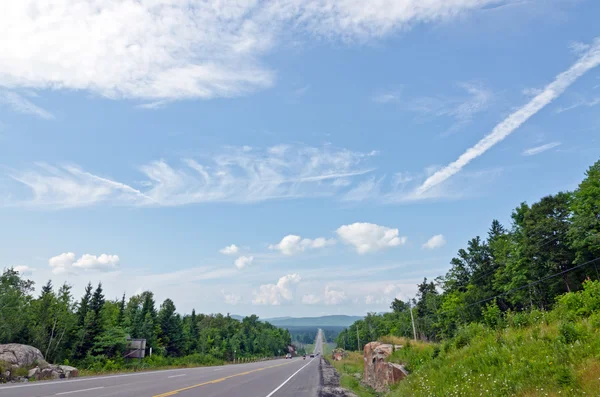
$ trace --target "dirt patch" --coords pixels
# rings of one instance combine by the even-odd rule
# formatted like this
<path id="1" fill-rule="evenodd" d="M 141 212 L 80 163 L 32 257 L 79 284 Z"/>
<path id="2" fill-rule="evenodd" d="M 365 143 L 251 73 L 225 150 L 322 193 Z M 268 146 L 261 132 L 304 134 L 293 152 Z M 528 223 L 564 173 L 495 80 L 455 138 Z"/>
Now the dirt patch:
<path id="1" fill-rule="evenodd" d="M 319 366 L 320 380 L 319 397 L 358 397 L 353 393 L 348 391 L 340 387 L 340 377 L 335 368 L 322 357 L 321 356 Z"/>

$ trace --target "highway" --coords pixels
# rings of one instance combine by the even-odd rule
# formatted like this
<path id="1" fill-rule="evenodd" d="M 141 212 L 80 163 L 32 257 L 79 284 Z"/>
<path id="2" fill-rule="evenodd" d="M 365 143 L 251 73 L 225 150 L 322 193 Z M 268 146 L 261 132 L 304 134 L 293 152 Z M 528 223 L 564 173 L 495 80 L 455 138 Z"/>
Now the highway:
<path id="1" fill-rule="evenodd" d="M 163 397 L 172 396 L 189 397 L 193 396 L 214 397 L 277 397 L 282 396 L 317 397 L 320 378 L 319 371 L 319 355 L 312 359 L 307 356 L 306 360 L 296 357 L 290 360 L 282 359 L 244 364 L 132 373 L 62 380 L 33 382 L 24 384 L 0 385 L 0 397 L 40 397 L 61 396 L 76 397 L 80 396 L 91 397 Z M 322 335 L 320 330 L 315 345 L 315 353 L 322 351 Z"/>

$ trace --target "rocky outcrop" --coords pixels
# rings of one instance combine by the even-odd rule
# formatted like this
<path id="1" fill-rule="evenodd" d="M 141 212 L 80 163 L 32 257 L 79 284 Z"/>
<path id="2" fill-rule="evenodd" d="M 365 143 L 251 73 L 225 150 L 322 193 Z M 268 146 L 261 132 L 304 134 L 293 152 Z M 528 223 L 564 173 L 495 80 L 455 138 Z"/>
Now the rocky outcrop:
<path id="1" fill-rule="evenodd" d="M 403 346 L 398 345 L 384 344 L 377 342 L 371 342 L 364 346 L 364 369 L 363 382 L 377 391 L 382 392 L 388 390 L 389 386 L 401 380 L 408 375 L 407 371 L 401 365 L 387 362 L 387 359 L 395 349 L 399 349 Z"/>
<path id="2" fill-rule="evenodd" d="M 44 365 L 46 362 L 40 350 L 32 346 L 19 344 L 0 344 L 0 361 L 4 361 L 13 367 L 17 367 L 22 368 L 31 367 L 35 365 Z"/>
<path id="3" fill-rule="evenodd" d="M 341 349 L 337 348 L 339 349 L 334 349 L 332 352 L 332 359 L 335 361 L 340 361 L 346 356 L 346 352 L 342 349 Z"/>
<path id="4" fill-rule="evenodd" d="M 79 374 L 77 368 L 65 365 L 58 365 L 48 364 L 44 359 L 40 351 L 36 348 L 28 345 L 12 344 L 0 345 L 0 366 L 3 370 L 0 374 L 0 382 L 17 382 L 31 380 L 40 380 L 70 378 L 77 377 Z"/>

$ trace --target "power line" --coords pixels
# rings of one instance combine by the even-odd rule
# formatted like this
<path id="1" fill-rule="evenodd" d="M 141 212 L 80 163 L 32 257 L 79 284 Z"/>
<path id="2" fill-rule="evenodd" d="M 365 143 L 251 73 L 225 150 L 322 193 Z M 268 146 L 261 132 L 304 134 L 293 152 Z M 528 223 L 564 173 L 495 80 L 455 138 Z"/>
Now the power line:
<path id="1" fill-rule="evenodd" d="M 516 287 L 510 290 L 492 297 L 488 298 L 457 308 L 444 312 L 438 314 L 444 314 L 463 309 L 498 298 L 519 290 L 538 284 L 546 280 L 559 276 L 577 269 L 592 263 L 600 259 L 600 257 L 594 259 L 573 267 L 541 278 L 535 281 L 529 283 L 520 287 Z"/>

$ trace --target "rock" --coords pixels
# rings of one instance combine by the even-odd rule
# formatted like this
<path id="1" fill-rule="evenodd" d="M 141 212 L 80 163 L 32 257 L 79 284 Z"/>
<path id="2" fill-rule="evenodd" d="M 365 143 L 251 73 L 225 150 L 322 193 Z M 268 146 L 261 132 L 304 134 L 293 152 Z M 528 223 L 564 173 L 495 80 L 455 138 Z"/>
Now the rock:
<path id="1" fill-rule="evenodd" d="M 334 349 L 332 352 L 332 359 L 335 361 L 340 361 L 345 357 L 346 353 L 343 349 Z"/>
<path id="2" fill-rule="evenodd" d="M 388 390 L 389 386 L 403 379 L 409 374 L 401 365 L 390 363 L 386 361 L 387 357 L 392 354 L 393 350 L 403 347 L 399 345 L 382 344 L 378 342 L 371 342 L 364 346 L 364 371 L 363 382 L 377 391 L 382 392 Z"/>
<path id="3" fill-rule="evenodd" d="M 331 366 L 322 356 L 319 363 L 320 380 L 320 384 L 318 393 L 318 397 L 357 397 L 355 394 L 340 387 L 340 379 L 339 375 L 333 366 Z"/>
<path id="4" fill-rule="evenodd" d="M 30 379 L 34 379 L 39 380 L 41 371 L 39 367 L 36 367 L 29 370 L 28 375 L 27 377 Z"/>
<path id="5" fill-rule="evenodd" d="M 52 379 L 52 375 L 54 371 L 54 369 L 49 366 L 49 367 L 42 370 L 41 369 L 40 375 L 40 379 Z"/>
<path id="6" fill-rule="evenodd" d="M 46 363 L 40 350 L 32 346 L 19 344 L 0 344 L 0 360 L 17 367 L 31 367 L 37 364 Z"/>
<path id="7" fill-rule="evenodd" d="M 71 378 L 78 377 L 78 369 L 74 367 L 65 365 L 61 365 L 57 368 L 64 374 L 65 378 Z"/>

